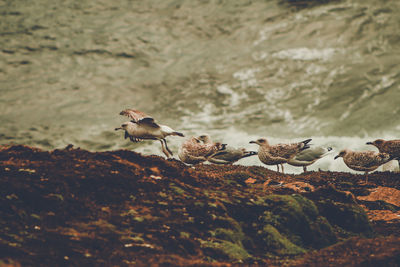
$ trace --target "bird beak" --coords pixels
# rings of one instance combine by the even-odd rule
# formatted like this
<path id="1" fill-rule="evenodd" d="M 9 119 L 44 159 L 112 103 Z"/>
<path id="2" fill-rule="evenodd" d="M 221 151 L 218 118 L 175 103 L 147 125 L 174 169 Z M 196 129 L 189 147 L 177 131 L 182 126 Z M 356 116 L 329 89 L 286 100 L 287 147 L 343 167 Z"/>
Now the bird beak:
<path id="1" fill-rule="evenodd" d="M 248 143 L 253 144 L 257 144 L 257 142 L 255 141 L 251 141 Z"/>
<path id="2" fill-rule="evenodd" d="M 123 129 L 120 127 L 114 129 L 116 130 L 114 131 L 121 130 Z"/>
<path id="3" fill-rule="evenodd" d="M 368 142 L 365 144 L 369 145 L 373 145 L 372 142 Z"/>
<path id="4" fill-rule="evenodd" d="M 334 157 L 334 161 L 335 160 L 340 157 L 339 156 L 339 155 L 338 155 Z"/>

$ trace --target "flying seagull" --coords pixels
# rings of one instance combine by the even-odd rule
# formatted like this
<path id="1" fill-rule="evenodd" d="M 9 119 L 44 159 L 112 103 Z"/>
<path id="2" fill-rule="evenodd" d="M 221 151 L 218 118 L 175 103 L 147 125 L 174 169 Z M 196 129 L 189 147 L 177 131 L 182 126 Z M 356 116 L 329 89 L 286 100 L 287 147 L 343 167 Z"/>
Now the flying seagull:
<path id="1" fill-rule="evenodd" d="M 124 139 L 129 138 L 133 142 L 138 142 L 144 140 L 159 140 L 161 143 L 163 153 L 169 158 L 174 155 L 170 149 L 169 149 L 165 138 L 170 135 L 175 136 L 179 136 L 184 137 L 183 134 L 174 130 L 168 126 L 159 124 L 150 116 L 138 110 L 132 109 L 127 109 L 120 112 L 120 115 L 124 115 L 132 120 L 125 122 L 119 127 L 115 128 L 115 130 L 124 130 L 125 134 Z"/>

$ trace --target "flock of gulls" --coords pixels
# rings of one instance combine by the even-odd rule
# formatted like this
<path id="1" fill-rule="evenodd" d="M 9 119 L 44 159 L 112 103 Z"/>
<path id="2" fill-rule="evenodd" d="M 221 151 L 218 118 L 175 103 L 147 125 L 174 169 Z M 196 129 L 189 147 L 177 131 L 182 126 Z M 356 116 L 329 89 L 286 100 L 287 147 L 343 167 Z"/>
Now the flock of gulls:
<path id="1" fill-rule="evenodd" d="M 276 165 L 279 173 L 279 165 L 283 174 L 284 170 L 283 164 L 287 163 L 288 165 L 303 167 L 303 171 L 306 172 L 308 166 L 332 152 L 332 147 L 310 146 L 311 138 L 297 143 L 271 145 L 264 137 L 249 143 L 258 145 L 258 152 L 252 151 L 248 151 L 244 148 L 235 148 L 219 142 L 214 142 L 208 134 L 204 134 L 196 137 L 194 136 L 187 139 L 183 142 L 178 152 L 178 156 L 181 161 L 187 164 L 196 164 L 208 161 L 215 164 L 232 164 L 240 159 L 255 155 L 258 155 L 259 160 L 266 165 Z M 127 109 L 119 113 L 131 119 L 114 130 L 124 130 L 125 134 L 125 139 L 129 138 L 133 142 L 138 142 L 144 140 L 159 140 L 163 151 L 167 158 L 171 158 L 174 155 L 168 147 L 166 139 L 167 135 L 185 137 L 182 133 L 176 131 L 168 126 L 157 123 L 152 117 L 140 111 L 133 109 Z M 366 144 L 375 146 L 380 152 L 368 151 L 354 151 L 347 149 L 341 150 L 339 154 L 334 157 L 335 161 L 338 157 L 342 157 L 345 164 L 351 169 L 358 171 L 365 171 L 366 180 L 368 173 L 375 170 L 380 166 L 392 160 L 398 160 L 400 166 L 400 140 L 392 140 L 386 141 L 382 139 L 378 139 L 372 142 L 367 142 Z"/>

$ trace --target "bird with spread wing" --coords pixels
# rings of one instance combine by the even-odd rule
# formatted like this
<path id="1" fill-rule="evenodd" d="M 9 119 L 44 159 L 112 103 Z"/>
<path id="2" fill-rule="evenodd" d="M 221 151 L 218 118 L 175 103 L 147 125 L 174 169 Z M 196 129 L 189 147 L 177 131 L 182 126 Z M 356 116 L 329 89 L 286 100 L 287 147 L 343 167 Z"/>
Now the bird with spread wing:
<path id="1" fill-rule="evenodd" d="M 179 136 L 184 137 L 183 134 L 174 130 L 168 126 L 159 124 L 150 116 L 138 110 L 132 109 L 127 109 L 120 112 L 120 115 L 127 116 L 131 120 L 124 123 L 119 127 L 115 128 L 115 130 L 125 130 L 125 139 L 128 138 L 133 142 L 138 142 L 144 140 L 159 140 L 161 144 L 163 153 L 169 158 L 174 155 L 170 149 L 169 149 L 165 138 L 170 135 L 175 136 Z"/>

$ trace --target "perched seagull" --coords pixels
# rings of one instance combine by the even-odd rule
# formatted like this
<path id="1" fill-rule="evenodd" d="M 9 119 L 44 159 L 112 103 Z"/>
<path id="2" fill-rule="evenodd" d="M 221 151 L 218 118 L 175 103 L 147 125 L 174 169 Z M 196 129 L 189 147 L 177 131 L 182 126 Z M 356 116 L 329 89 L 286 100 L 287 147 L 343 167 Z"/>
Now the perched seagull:
<path id="1" fill-rule="evenodd" d="M 132 109 L 127 109 L 120 112 L 120 114 L 128 117 L 132 120 L 125 122 L 119 127 L 114 130 L 125 130 L 125 139 L 129 137 L 132 142 L 138 142 L 142 140 L 159 140 L 161 143 L 163 153 L 169 158 L 173 155 L 172 151 L 168 148 L 167 143 L 165 138 L 170 135 L 183 137 L 183 134 L 174 130 L 168 126 L 159 124 L 151 117 L 140 111 Z"/>
<path id="2" fill-rule="evenodd" d="M 207 144 L 203 143 L 195 137 L 191 137 L 184 142 L 181 146 L 178 152 L 178 156 L 182 162 L 189 164 L 195 164 L 200 163 L 206 161 L 211 157 L 225 149 L 226 144 L 216 143 L 211 143 Z"/>
<path id="3" fill-rule="evenodd" d="M 386 141 L 382 139 L 378 139 L 372 142 L 368 142 L 365 144 L 372 145 L 373 145 L 378 148 L 379 152 L 382 153 L 386 153 L 390 155 L 391 157 L 391 159 L 397 159 L 399 163 L 399 167 L 400 165 L 400 140 L 390 140 Z"/>
<path id="4" fill-rule="evenodd" d="M 209 162 L 216 164 L 232 164 L 237 161 L 243 158 L 255 155 L 257 155 L 257 152 L 253 151 L 248 151 L 244 148 L 234 148 L 232 147 L 228 146 L 222 151 L 221 151 L 208 159 Z M 207 134 L 198 137 L 196 138 L 206 144 L 208 144 L 213 143 L 210 136 Z"/>
<path id="5" fill-rule="evenodd" d="M 277 170 L 279 173 L 279 165 L 281 165 L 282 173 L 284 172 L 283 164 L 288 162 L 288 161 L 296 156 L 300 152 L 310 147 L 307 144 L 313 139 L 308 139 L 298 143 L 289 144 L 285 144 L 269 145 L 268 141 L 264 138 L 261 138 L 256 141 L 250 141 L 250 143 L 254 143 L 259 145 L 258 156 L 261 162 L 267 165 L 277 165 Z"/>
<path id="6" fill-rule="evenodd" d="M 311 147 L 308 149 L 303 150 L 295 155 L 296 156 L 290 159 L 289 159 L 287 163 L 293 166 L 303 166 L 303 171 L 306 172 L 307 170 L 307 166 L 311 165 L 312 164 L 319 159 L 327 155 L 332 151 L 332 147 L 326 147 L 328 148 L 318 146 L 316 147 Z"/>
<path id="7" fill-rule="evenodd" d="M 368 172 L 372 171 L 376 169 L 381 165 L 391 160 L 390 154 L 384 153 L 380 153 L 372 151 L 364 151 L 360 152 L 352 151 L 348 149 L 343 149 L 334 159 L 342 157 L 345 164 L 351 169 L 358 171 L 365 171 L 366 181 L 367 183 L 368 179 Z"/>

